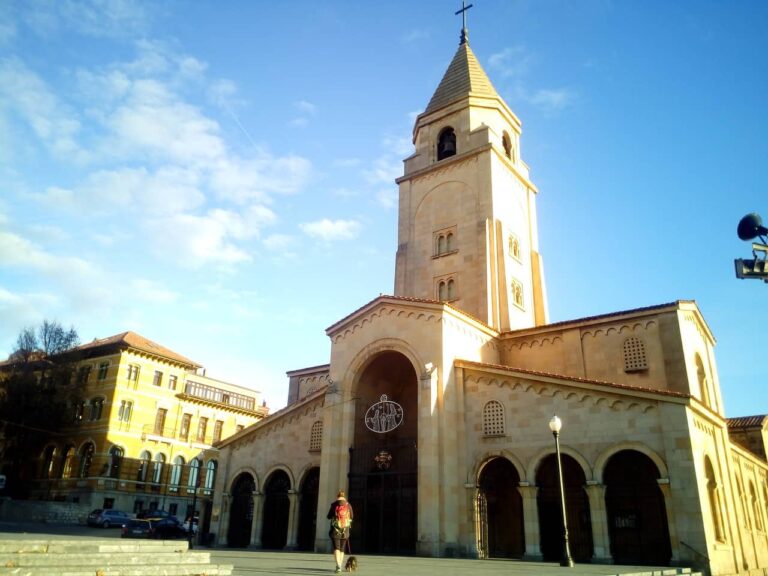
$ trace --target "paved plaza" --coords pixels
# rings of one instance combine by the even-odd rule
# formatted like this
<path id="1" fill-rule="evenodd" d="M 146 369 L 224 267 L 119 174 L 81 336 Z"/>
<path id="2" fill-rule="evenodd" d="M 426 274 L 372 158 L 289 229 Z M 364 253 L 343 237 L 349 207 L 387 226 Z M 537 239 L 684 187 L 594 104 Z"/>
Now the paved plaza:
<path id="1" fill-rule="evenodd" d="M 485 560 L 357 555 L 359 562 L 358 575 L 363 576 L 388 576 L 406 574 L 410 576 L 476 576 L 611 576 L 624 575 L 661 576 L 663 568 L 588 564 L 578 564 L 572 568 L 562 567 L 555 563 L 493 559 Z M 210 552 L 212 564 L 230 564 L 234 565 L 233 576 L 262 575 L 297 575 L 304 576 L 332 574 L 335 566 L 331 554 L 292 552 L 271 552 L 245 549 L 211 548 L 196 547 L 195 549 Z M 106 530 L 81 526 L 27 523 L 23 524 L 0 522 L 0 540 L 42 538 L 120 538 L 120 529 Z"/>
<path id="2" fill-rule="evenodd" d="M 506 560 L 479 560 L 358 555 L 359 569 L 357 573 L 361 576 L 388 576 L 405 574 L 411 576 L 566 576 L 613 576 L 620 575 L 661 573 L 661 568 L 628 566 L 578 565 L 572 568 L 565 568 L 553 563 Z M 234 564 L 233 576 L 241 576 L 261 574 L 288 575 L 317 575 L 333 573 L 335 566 L 331 554 L 279 552 L 268 552 L 244 550 L 214 549 L 211 555 L 212 563 Z"/>

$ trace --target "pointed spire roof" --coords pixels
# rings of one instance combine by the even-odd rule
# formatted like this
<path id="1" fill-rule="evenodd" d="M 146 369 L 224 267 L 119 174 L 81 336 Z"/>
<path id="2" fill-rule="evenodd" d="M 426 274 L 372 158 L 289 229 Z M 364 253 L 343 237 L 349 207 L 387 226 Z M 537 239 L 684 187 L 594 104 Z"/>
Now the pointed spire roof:
<path id="1" fill-rule="evenodd" d="M 426 109 L 426 114 L 471 95 L 488 97 L 501 99 L 489 79 L 464 37 L 462 37 L 462 41 L 454 57 Z"/>

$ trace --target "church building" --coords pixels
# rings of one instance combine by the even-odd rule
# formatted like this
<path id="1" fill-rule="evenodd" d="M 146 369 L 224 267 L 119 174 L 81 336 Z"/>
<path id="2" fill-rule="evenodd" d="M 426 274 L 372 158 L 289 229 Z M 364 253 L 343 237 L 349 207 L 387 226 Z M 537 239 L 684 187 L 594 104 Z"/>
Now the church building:
<path id="1" fill-rule="evenodd" d="M 326 329 L 332 345 L 329 364 L 289 372 L 288 406 L 218 444 L 220 471 L 209 521 L 216 543 L 236 547 L 330 551 L 326 511 L 340 489 L 346 490 L 355 513 L 350 546 L 357 553 L 561 561 L 564 531 L 556 442 L 548 424 L 556 414 L 563 424 L 558 436 L 570 553 L 575 562 L 695 566 L 713 575 L 760 574 L 768 567 L 768 465 L 765 458 L 766 426 L 750 431 L 761 451 L 731 441 L 720 392 L 712 334 L 694 301 L 683 300 L 555 323 L 549 321 L 536 211 L 537 189 L 521 156 L 521 121 L 498 94 L 473 52 L 463 29 L 460 45 L 413 131 L 414 149 L 399 180 L 399 215 L 394 295 L 377 297 Z"/>

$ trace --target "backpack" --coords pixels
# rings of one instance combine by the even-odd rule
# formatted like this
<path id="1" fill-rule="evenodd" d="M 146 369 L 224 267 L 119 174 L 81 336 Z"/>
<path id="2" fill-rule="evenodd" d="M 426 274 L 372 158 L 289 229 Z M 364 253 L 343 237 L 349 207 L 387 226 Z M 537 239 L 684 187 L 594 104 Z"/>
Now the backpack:
<path id="1" fill-rule="evenodd" d="M 331 522 L 333 529 L 338 532 L 342 532 L 350 528 L 352 521 L 350 511 L 350 507 L 347 501 L 343 500 L 338 503 L 335 510 L 335 515 Z"/>

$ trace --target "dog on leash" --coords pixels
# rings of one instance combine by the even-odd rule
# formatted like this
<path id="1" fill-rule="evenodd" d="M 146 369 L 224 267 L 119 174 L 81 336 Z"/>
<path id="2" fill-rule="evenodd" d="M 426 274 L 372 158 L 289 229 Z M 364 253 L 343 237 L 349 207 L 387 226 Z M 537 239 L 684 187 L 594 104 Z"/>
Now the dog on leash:
<path id="1" fill-rule="evenodd" d="M 344 571 L 347 572 L 355 572 L 358 568 L 358 559 L 354 556 L 349 556 L 346 561 Z"/>

